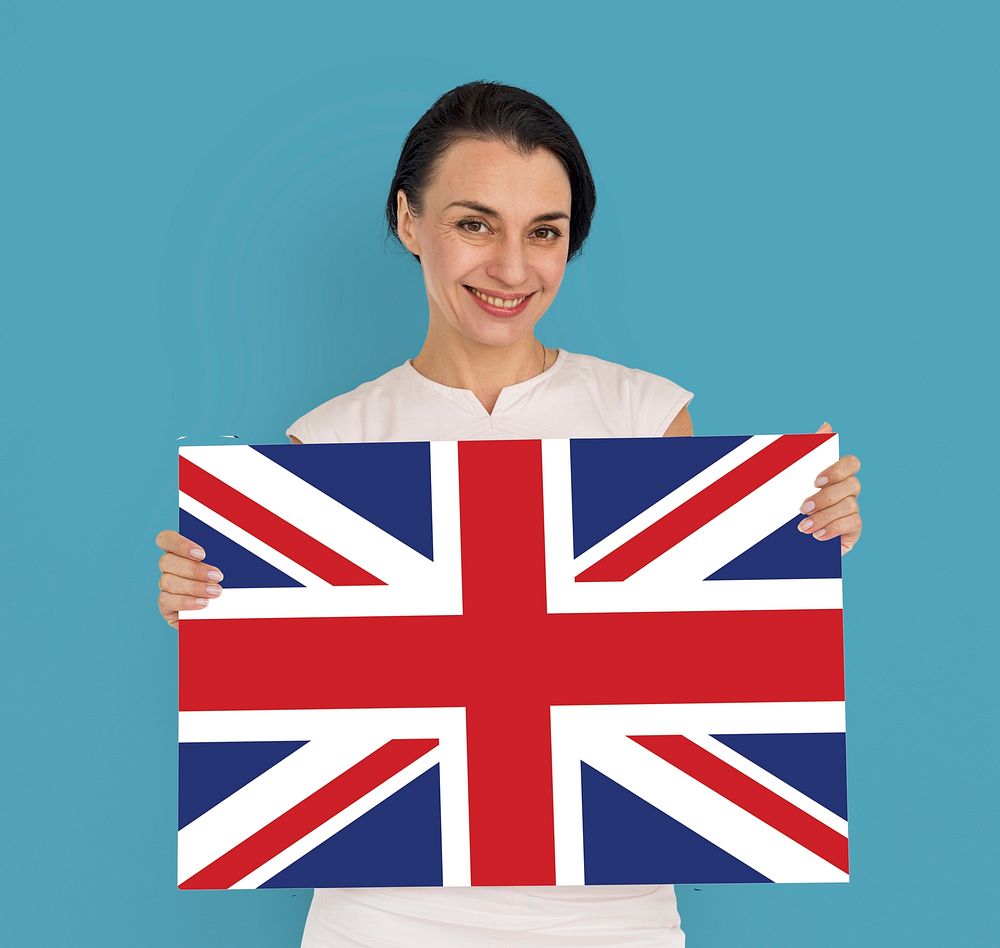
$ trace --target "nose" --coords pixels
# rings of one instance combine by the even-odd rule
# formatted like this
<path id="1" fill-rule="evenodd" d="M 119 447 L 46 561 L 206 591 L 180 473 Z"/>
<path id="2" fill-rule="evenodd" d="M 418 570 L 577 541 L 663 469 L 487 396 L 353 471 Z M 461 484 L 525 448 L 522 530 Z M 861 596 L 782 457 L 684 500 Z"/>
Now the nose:
<path id="1" fill-rule="evenodd" d="M 527 267 L 524 247 L 517 234 L 507 234 L 499 245 L 493 258 L 486 269 L 487 274 L 497 281 L 511 287 L 518 287 L 526 281 Z"/>

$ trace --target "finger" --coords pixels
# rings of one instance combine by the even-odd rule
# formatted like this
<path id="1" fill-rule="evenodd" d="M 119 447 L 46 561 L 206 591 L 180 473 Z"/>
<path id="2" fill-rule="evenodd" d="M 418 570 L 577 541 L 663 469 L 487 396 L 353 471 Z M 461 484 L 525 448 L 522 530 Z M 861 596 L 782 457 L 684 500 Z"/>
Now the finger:
<path id="1" fill-rule="evenodd" d="M 860 534 L 861 528 L 861 517 L 857 514 L 853 514 L 831 521 L 825 528 L 821 528 L 812 534 L 815 539 L 826 541 L 839 536 L 842 540 L 842 550 L 846 542 L 848 549 L 852 546 Z"/>
<path id="2" fill-rule="evenodd" d="M 804 533 L 815 534 L 824 528 L 833 521 L 841 517 L 857 513 L 858 505 L 856 498 L 852 496 L 848 496 L 836 504 L 815 513 L 798 523 L 798 529 Z"/>
<path id="3" fill-rule="evenodd" d="M 199 580 L 205 582 L 220 582 L 224 577 L 222 572 L 218 568 L 206 563 L 201 563 L 173 553 L 164 553 L 159 560 L 159 568 L 162 573 L 169 573 L 189 579 Z"/>
<path id="4" fill-rule="evenodd" d="M 814 482 L 816 487 L 822 487 L 827 484 L 843 480 L 847 477 L 856 474 L 861 468 L 860 460 L 856 456 L 848 455 L 841 458 L 835 463 L 821 473 Z"/>
<path id="5" fill-rule="evenodd" d="M 184 557 L 199 561 L 204 559 L 206 552 L 197 544 L 175 531 L 165 530 L 157 534 L 156 541 L 157 546 L 163 550 Z"/>
<path id="6" fill-rule="evenodd" d="M 157 600 L 160 611 L 165 618 L 168 614 L 186 610 L 193 610 L 202 609 L 211 601 L 207 598 L 173 594 L 165 591 L 159 591 Z"/>
<path id="7" fill-rule="evenodd" d="M 824 422 L 817 431 L 816 434 L 827 433 L 832 433 L 833 430 L 832 427 L 828 421 L 824 421 Z"/>
<path id="8" fill-rule="evenodd" d="M 839 502 L 848 496 L 858 497 L 862 488 L 860 482 L 855 476 L 851 476 L 842 481 L 831 484 L 807 498 L 800 508 L 801 513 L 808 514 L 825 509 Z"/>
<path id="9" fill-rule="evenodd" d="M 207 599 L 216 598 L 222 594 L 222 587 L 216 584 L 208 584 L 195 580 L 188 579 L 169 573 L 162 573 L 160 579 L 160 590 L 168 593 L 195 598 Z"/>
<path id="10" fill-rule="evenodd" d="M 843 556 L 853 548 L 860 536 L 863 528 L 860 515 L 856 515 L 856 528 L 846 532 L 842 532 L 840 536 L 841 542 L 841 552 Z"/>

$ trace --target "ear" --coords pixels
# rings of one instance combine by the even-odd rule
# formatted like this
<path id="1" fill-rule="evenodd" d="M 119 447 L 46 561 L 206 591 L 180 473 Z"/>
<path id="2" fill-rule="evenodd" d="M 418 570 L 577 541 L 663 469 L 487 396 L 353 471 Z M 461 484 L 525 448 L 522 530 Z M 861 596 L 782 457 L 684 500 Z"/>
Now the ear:
<path id="1" fill-rule="evenodd" d="M 416 219 L 411 211 L 405 192 L 401 188 L 397 190 L 397 233 L 400 240 L 411 253 L 419 255 L 419 242 L 416 230 Z"/>

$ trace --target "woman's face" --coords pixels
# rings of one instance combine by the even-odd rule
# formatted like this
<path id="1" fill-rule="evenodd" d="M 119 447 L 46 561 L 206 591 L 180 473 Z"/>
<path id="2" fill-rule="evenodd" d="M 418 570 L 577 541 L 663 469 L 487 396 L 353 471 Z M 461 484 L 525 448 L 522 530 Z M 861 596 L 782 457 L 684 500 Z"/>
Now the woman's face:
<path id="1" fill-rule="evenodd" d="M 527 156 L 496 140 L 466 140 L 455 143 L 443 154 L 424 193 L 421 217 L 412 216 L 403 191 L 398 191 L 398 233 L 405 246 L 420 257 L 429 302 L 431 328 L 450 331 L 483 345 L 504 347 L 533 336 L 533 326 L 551 304 L 561 284 L 568 253 L 571 183 L 561 163 L 549 150 L 539 148 Z M 494 298 L 493 304 L 476 296 L 474 291 Z"/>

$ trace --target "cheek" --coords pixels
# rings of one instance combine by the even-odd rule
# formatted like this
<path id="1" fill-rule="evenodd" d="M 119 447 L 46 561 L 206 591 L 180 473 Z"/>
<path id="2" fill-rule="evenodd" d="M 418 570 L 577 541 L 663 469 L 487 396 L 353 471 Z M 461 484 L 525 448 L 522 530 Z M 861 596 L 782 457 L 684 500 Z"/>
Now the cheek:
<path id="1" fill-rule="evenodd" d="M 483 251 L 459 239 L 446 238 L 437 242 L 432 250 L 431 261 L 439 280 L 443 282 L 463 282 L 461 278 L 481 267 L 487 258 Z"/>
<path id="2" fill-rule="evenodd" d="M 549 261 L 541 271 L 545 285 L 553 293 L 558 289 L 561 283 L 565 272 L 566 264 L 565 259 L 560 259 L 556 261 Z"/>

